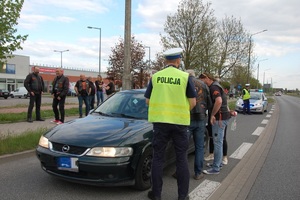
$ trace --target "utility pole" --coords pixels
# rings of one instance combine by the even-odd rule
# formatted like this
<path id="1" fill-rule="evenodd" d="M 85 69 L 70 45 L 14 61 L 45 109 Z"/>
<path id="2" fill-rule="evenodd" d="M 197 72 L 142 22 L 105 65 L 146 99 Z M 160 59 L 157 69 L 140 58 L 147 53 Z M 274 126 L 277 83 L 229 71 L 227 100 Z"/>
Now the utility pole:
<path id="1" fill-rule="evenodd" d="M 124 90 L 131 89 L 132 85 L 131 80 L 132 80 L 131 67 L 131 43 L 131 0 L 126 0 L 125 7 L 125 24 L 124 43 L 124 71 L 122 81 L 122 89 Z"/>

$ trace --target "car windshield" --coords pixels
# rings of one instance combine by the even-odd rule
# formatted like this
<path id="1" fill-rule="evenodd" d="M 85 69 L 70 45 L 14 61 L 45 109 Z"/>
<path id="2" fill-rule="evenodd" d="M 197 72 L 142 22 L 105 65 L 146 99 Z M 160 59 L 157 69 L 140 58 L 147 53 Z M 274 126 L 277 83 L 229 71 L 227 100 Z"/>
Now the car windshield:
<path id="1" fill-rule="evenodd" d="M 132 91 L 134 92 L 119 92 L 114 95 L 108 99 L 102 104 L 97 108 L 95 110 L 93 113 L 99 113 L 100 115 L 116 117 L 121 117 L 139 119 L 147 119 L 148 117 L 148 106 L 145 99 L 144 95 L 145 94 L 141 92 L 139 93 Z"/>
<path id="2" fill-rule="evenodd" d="M 250 93 L 251 97 L 251 99 L 260 100 L 262 97 L 261 93 Z"/>

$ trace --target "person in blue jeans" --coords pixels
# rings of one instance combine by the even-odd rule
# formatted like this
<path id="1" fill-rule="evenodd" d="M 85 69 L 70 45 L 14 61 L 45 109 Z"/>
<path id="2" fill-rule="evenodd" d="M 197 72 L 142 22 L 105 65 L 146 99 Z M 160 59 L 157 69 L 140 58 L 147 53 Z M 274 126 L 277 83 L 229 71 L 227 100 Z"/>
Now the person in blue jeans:
<path id="1" fill-rule="evenodd" d="M 102 76 L 100 75 L 98 75 L 97 80 L 95 82 L 96 90 L 97 90 L 96 94 L 97 98 L 97 106 L 101 105 L 100 104 L 101 102 L 102 104 L 104 100 L 103 87 L 104 86 L 103 83 Z"/>
<path id="2" fill-rule="evenodd" d="M 75 92 L 78 97 L 79 105 L 79 117 L 82 118 L 82 110 L 83 102 L 84 102 L 86 107 L 85 111 L 85 115 L 87 116 L 90 110 L 89 101 L 89 96 L 91 93 L 91 88 L 88 81 L 86 79 L 85 75 L 80 75 L 80 80 L 77 81 L 74 87 Z"/>
<path id="3" fill-rule="evenodd" d="M 222 162 L 223 154 L 223 144 L 224 132 L 230 118 L 230 112 L 228 108 L 226 95 L 222 87 L 214 77 L 208 73 L 205 72 L 200 75 L 199 78 L 208 85 L 213 105 L 211 110 L 209 110 L 210 116 L 209 122 L 212 126 L 212 135 L 214 143 L 214 160 L 211 168 L 202 171 L 205 174 L 219 174 Z"/>

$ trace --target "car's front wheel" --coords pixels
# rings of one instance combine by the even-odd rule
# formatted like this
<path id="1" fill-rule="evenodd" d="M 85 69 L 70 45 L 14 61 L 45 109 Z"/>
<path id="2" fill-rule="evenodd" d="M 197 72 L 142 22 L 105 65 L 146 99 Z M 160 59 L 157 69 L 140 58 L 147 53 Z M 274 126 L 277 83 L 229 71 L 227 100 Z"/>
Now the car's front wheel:
<path id="1" fill-rule="evenodd" d="M 135 183 L 134 187 L 139 190 L 146 190 L 150 188 L 151 186 L 150 180 L 151 178 L 151 174 L 152 158 L 153 158 L 152 154 L 152 150 L 151 148 L 147 148 L 144 152 L 138 164 L 138 166 L 135 178 Z"/>

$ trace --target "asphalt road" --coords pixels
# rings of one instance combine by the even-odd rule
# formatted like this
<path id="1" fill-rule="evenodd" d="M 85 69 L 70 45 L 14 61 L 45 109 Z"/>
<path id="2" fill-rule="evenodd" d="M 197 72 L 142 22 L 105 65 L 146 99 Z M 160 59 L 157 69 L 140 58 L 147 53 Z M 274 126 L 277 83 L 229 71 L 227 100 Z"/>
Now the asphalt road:
<path id="1" fill-rule="evenodd" d="M 300 167 L 300 152 L 299 148 L 300 138 L 300 125 L 299 121 L 300 117 L 300 98 L 282 95 L 275 98 L 279 105 L 280 111 L 280 115 L 274 140 L 269 142 L 272 143 L 269 153 L 263 166 L 247 198 L 249 200 L 263 200 L 267 199 L 278 200 L 286 199 L 293 200 L 300 200 L 300 175 L 298 174 Z"/>
<path id="2" fill-rule="evenodd" d="M 138 200 L 147 199 L 147 191 L 137 191 L 129 187 L 99 187 L 76 184 L 63 181 L 46 174 L 40 167 L 39 162 L 34 153 L 28 153 L 10 157 L 0 158 L 0 189 L 1 187 L 0 199 L 70 199 L 74 200 L 85 199 L 127 199 Z M 252 189 L 247 198 L 252 200 L 257 199 L 299 199 L 299 179 L 296 172 L 299 165 L 299 152 L 296 148 L 299 143 L 299 138 L 295 131 L 299 129 L 293 127 L 299 127 L 295 120 L 290 120 L 291 115 L 297 115 L 295 108 L 293 104 L 284 104 L 286 100 L 297 101 L 288 99 L 292 98 L 283 96 L 278 100 L 280 107 L 280 113 L 282 113 L 283 109 L 289 111 L 289 117 L 281 114 L 274 143 L 265 164 L 262 169 Z M 190 181 L 190 195 L 195 199 L 207 199 L 222 183 L 241 161 L 242 157 L 240 159 L 236 152 L 243 152 L 242 148 L 243 144 L 254 144 L 260 136 L 252 133 L 257 133 L 258 128 L 263 129 L 272 115 L 272 105 L 269 105 L 268 112 L 264 114 L 244 115 L 238 115 L 237 120 L 237 130 L 231 131 L 229 125 L 227 136 L 229 146 L 228 150 L 229 164 L 224 167 L 219 175 L 206 175 L 203 180 L 197 181 L 192 178 L 193 172 L 193 153 L 189 157 L 189 162 L 191 178 Z M 162 198 L 168 200 L 177 199 L 177 190 L 176 181 L 171 176 L 175 169 L 175 165 L 169 165 L 164 172 L 164 185 Z M 278 198 L 275 196 L 284 194 L 292 198 Z M 280 135 L 284 135 L 291 132 L 289 139 Z M 277 183 L 279 178 L 282 183 Z M 299 98 L 297 102 L 299 105 Z"/>

